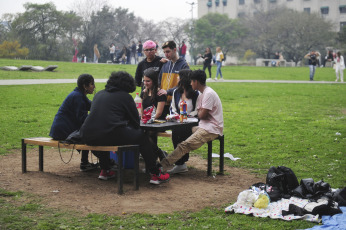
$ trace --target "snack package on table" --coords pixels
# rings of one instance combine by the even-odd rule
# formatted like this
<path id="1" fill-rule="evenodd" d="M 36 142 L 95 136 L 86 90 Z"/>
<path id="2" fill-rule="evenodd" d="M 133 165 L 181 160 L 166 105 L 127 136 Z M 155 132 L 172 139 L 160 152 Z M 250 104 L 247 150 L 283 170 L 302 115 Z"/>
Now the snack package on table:
<path id="1" fill-rule="evenodd" d="M 144 124 L 148 123 L 150 123 L 148 124 L 153 123 L 148 121 L 153 120 L 155 119 L 151 119 L 155 117 L 156 111 L 154 106 L 149 106 L 151 107 L 146 107 L 148 108 L 144 109 L 142 117 L 142 121 Z"/>
<path id="2" fill-rule="evenodd" d="M 166 118 L 167 121 L 175 121 L 179 120 L 180 116 L 179 114 L 169 114 L 171 115 L 167 115 Z"/>

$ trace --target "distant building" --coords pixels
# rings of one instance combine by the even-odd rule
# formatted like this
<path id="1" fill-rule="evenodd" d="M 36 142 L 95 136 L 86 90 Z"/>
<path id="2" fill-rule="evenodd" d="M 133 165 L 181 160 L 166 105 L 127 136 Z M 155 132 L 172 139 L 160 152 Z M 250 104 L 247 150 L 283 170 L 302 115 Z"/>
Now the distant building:
<path id="1" fill-rule="evenodd" d="M 280 7 L 286 7 L 297 11 L 309 13 L 317 13 L 327 20 L 331 21 L 335 27 L 334 30 L 339 31 L 344 26 L 346 26 L 346 0 L 198 0 L 198 19 L 205 15 L 209 13 L 215 13 L 226 14 L 233 19 L 243 17 L 251 16 L 255 14 L 260 11 L 266 11 Z"/>

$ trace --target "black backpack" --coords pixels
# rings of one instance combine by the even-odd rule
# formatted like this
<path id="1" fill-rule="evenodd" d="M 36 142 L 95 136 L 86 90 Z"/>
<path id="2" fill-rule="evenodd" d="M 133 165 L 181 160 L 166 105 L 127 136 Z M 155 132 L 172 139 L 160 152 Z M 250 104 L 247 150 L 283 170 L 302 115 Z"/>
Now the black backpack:
<path id="1" fill-rule="evenodd" d="M 284 166 L 283 166 L 276 167 L 271 167 L 268 172 L 266 179 L 266 184 L 271 186 L 276 187 L 282 192 L 282 194 L 286 195 L 290 195 L 292 190 L 299 186 L 299 184 L 296 176 L 292 170 L 291 169 Z"/>

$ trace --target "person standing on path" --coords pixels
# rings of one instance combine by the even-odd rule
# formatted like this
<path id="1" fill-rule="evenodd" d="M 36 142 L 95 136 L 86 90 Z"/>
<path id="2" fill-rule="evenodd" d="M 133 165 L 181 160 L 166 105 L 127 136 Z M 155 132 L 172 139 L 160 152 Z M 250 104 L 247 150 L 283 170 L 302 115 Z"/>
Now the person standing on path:
<path id="1" fill-rule="evenodd" d="M 304 56 L 304 58 L 309 59 L 309 64 L 308 62 L 310 73 L 310 81 L 313 81 L 314 80 L 314 76 L 317 63 L 318 58 L 320 55 L 319 53 L 313 50 L 314 51 L 312 51 Z"/>
<path id="2" fill-rule="evenodd" d="M 339 52 L 338 50 L 337 55 L 335 59 L 335 64 L 336 80 L 335 79 L 336 83 L 339 79 L 340 76 L 340 81 L 343 82 L 344 82 L 343 76 L 343 72 L 345 68 L 345 66 L 344 57 L 342 56 L 340 50 Z"/>
<path id="3" fill-rule="evenodd" d="M 180 58 L 184 59 L 185 61 L 186 52 L 187 48 L 185 44 L 185 42 L 183 39 L 182 44 L 182 45 L 179 50 L 179 54 Z"/>
<path id="4" fill-rule="evenodd" d="M 215 80 L 218 80 L 218 76 L 220 73 L 220 80 L 223 81 L 223 78 L 221 70 L 222 64 L 223 59 L 224 61 L 224 56 L 222 51 L 221 48 L 222 47 L 217 47 L 216 50 L 216 56 L 215 58 L 217 66 L 217 71 L 216 75 Z"/>
<path id="5" fill-rule="evenodd" d="M 98 48 L 97 49 L 97 44 L 95 44 L 94 47 L 94 63 L 98 63 L 98 59 L 100 58 L 100 54 Z"/>
<path id="6" fill-rule="evenodd" d="M 212 56 L 211 49 L 208 47 L 207 47 L 203 56 L 200 56 L 204 59 L 203 64 L 203 70 L 204 72 L 206 68 L 208 68 L 209 74 L 209 78 L 206 80 L 209 81 L 211 80 L 211 70 Z"/>
<path id="7" fill-rule="evenodd" d="M 115 53 L 115 47 L 114 43 L 112 43 L 109 48 L 110 52 L 110 56 L 112 63 L 115 63 L 114 55 Z"/>

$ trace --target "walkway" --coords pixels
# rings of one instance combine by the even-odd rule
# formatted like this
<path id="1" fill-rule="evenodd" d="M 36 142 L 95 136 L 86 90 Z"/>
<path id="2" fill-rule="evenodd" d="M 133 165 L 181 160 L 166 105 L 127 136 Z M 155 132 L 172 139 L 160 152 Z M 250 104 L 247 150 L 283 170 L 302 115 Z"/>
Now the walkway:
<path id="1" fill-rule="evenodd" d="M 21 79 L 23 80 L 17 79 L 13 79 L 15 80 L 0 80 L 0 85 L 21 85 L 42 84 L 52 84 L 71 83 L 76 83 L 78 79 Z M 299 81 L 277 80 L 225 80 L 223 81 L 208 81 L 207 84 L 212 83 L 212 84 L 217 83 L 229 82 L 238 83 L 281 83 L 302 84 L 340 84 L 340 82 L 330 81 Z M 103 83 L 107 82 L 108 79 L 95 79 L 96 84 L 97 83 Z"/>

